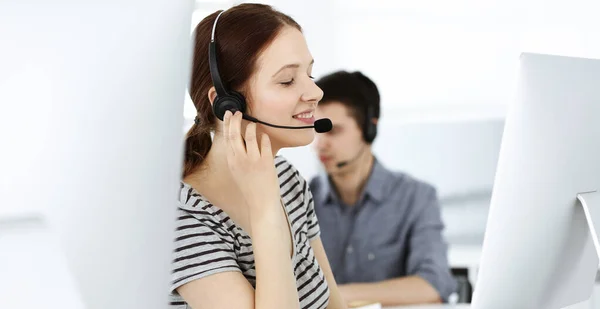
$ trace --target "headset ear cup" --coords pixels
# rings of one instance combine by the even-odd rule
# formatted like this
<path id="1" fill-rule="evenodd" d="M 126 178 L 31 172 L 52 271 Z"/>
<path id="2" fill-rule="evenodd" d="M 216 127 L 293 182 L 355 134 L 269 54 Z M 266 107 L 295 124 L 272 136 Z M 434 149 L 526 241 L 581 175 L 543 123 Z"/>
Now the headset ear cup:
<path id="1" fill-rule="evenodd" d="M 232 111 L 240 111 L 244 112 L 246 110 L 242 107 L 246 106 L 239 99 L 238 97 L 230 95 L 226 95 L 221 97 L 216 97 L 213 103 L 213 111 L 215 115 L 218 119 L 223 120 L 225 112 L 228 110 Z"/>
<path id="2" fill-rule="evenodd" d="M 241 112 L 246 113 L 247 111 L 246 101 L 244 96 L 238 92 L 231 90 L 230 89 L 229 94 L 232 96 L 236 98 L 238 103 L 237 104 Z"/>
<path id="3" fill-rule="evenodd" d="M 377 132 L 377 128 L 375 124 L 370 121 L 369 122 L 366 126 L 363 133 L 364 139 L 368 144 L 371 144 L 374 140 L 376 136 Z"/>
<path id="4" fill-rule="evenodd" d="M 371 121 L 373 120 L 369 121 L 369 124 L 367 128 L 367 132 L 366 140 L 368 143 L 372 143 L 374 140 L 377 134 L 377 128 L 376 124 L 375 124 Z"/>
<path id="5" fill-rule="evenodd" d="M 365 141 L 369 144 L 371 144 L 374 140 L 377 134 L 377 125 L 373 121 L 375 117 L 374 116 L 373 108 L 371 106 L 367 106 L 366 111 L 365 123 L 363 129 L 363 136 Z"/>

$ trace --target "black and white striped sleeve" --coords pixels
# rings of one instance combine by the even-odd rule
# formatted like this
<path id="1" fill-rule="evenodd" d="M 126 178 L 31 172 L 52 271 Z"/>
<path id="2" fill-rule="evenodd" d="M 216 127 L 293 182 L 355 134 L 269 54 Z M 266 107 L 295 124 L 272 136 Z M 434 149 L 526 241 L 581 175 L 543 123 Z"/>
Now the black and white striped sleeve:
<path id="1" fill-rule="evenodd" d="M 172 269 L 171 293 L 176 293 L 176 289 L 181 286 L 192 281 L 217 273 L 229 271 L 234 271 L 241 272 L 237 262 L 236 255 L 233 249 L 233 240 L 229 235 L 217 226 L 211 224 L 210 221 L 198 218 L 181 211 L 177 223 L 175 243 L 175 247 L 173 252 Z"/>
<path id="2" fill-rule="evenodd" d="M 320 236 L 320 229 L 318 220 L 315 212 L 314 205 L 314 200 L 309 186 L 305 184 L 304 200 L 306 204 L 307 210 L 307 222 L 308 230 L 307 235 L 310 241 L 311 240 L 319 236 Z M 303 182 L 307 181 L 300 176 Z"/>

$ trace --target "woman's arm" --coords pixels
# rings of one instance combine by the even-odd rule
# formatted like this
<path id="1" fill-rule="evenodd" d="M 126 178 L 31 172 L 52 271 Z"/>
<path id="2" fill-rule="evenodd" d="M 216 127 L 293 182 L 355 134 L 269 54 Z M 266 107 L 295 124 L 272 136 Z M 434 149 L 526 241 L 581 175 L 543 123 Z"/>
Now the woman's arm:
<path id="1" fill-rule="evenodd" d="M 198 309 L 213 308 L 217 309 L 224 308 L 237 308 L 248 309 L 255 308 L 254 299 L 254 290 L 248 281 L 241 272 L 236 272 L 230 271 L 215 274 L 196 280 L 190 282 L 179 287 L 177 291 L 183 298 L 191 308 Z"/>
<path id="2" fill-rule="evenodd" d="M 290 233 L 283 207 L 278 203 L 272 207 L 278 210 L 259 215 L 254 212 L 251 216 L 252 235 L 256 273 L 256 291 L 255 300 L 256 308 L 300 308 L 300 304 L 290 251 L 289 242 Z"/>
<path id="3" fill-rule="evenodd" d="M 223 309 L 230 308 L 251 309 L 300 308 L 299 299 L 288 243 L 284 237 L 289 234 L 288 226 L 278 218 L 284 215 L 272 216 L 268 212 L 260 217 L 255 216 L 252 220 L 252 236 L 256 273 L 256 290 L 254 290 L 246 278 L 239 272 L 233 271 L 218 273 L 189 282 L 176 290 L 193 309 Z M 281 206 L 273 208 L 283 211 Z"/>
<path id="4" fill-rule="evenodd" d="M 335 280 L 329 263 L 322 243 L 319 237 L 316 237 L 311 240 L 310 244 L 314 252 L 316 258 L 319 264 L 325 275 L 330 291 L 330 300 L 327 309 L 347 309 L 346 301 L 342 297 L 338 289 L 337 284 Z"/>
<path id="5" fill-rule="evenodd" d="M 256 273 L 256 291 L 241 272 L 231 271 L 218 273 L 192 281 L 179 287 L 177 291 L 193 309 L 218 309 L 232 308 L 249 309 L 256 308 L 260 309 L 299 308 L 299 300 L 289 249 L 286 245 L 285 235 L 289 235 L 288 231 L 282 230 L 288 226 L 278 223 L 282 220 L 263 217 L 262 220 L 258 219 L 252 223 L 252 234 Z"/>
<path id="6" fill-rule="evenodd" d="M 224 118 L 224 135 L 230 148 L 227 154 L 228 163 L 236 184 L 242 193 L 249 209 L 250 228 L 256 271 L 256 288 L 255 292 L 241 273 L 220 273 L 195 280 L 179 288 L 178 291 L 193 309 L 209 309 L 231 308 L 250 309 L 254 308 L 263 309 L 300 308 L 299 300 L 289 245 L 289 226 L 280 200 L 279 183 L 269 138 L 265 134 L 261 137 L 260 146 L 256 136 L 256 126 L 253 122 L 247 125 L 244 139 L 242 139 L 241 130 L 242 113 L 238 112 L 234 115 L 227 111 Z"/>

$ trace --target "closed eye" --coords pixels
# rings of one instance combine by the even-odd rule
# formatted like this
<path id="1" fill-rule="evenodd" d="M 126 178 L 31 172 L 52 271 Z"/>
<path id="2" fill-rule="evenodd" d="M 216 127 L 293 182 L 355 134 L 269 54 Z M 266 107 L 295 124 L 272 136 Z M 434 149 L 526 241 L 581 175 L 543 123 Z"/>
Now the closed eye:
<path id="1" fill-rule="evenodd" d="M 286 86 L 290 86 L 294 84 L 295 80 L 293 78 L 290 80 L 285 82 L 281 82 L 280 84 Z M 313 80 L 316 79 L 313 76 L 309 75 L 309 78 Z"/>
<path id="2" fill-rule="evenodd" d="M 294 83 L 294 79 L 289 80 L 291 81 L 283 82 L 279 83 L 283 85 L 285 86 L 289 86 L 293 84 Z"/>

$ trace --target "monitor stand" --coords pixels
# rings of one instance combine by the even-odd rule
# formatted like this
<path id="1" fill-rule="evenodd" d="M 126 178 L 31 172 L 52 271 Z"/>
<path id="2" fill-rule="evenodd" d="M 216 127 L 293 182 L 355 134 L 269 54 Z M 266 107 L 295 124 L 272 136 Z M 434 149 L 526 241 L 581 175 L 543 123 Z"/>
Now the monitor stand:
<path id="1" fill-rule="evenodd" d="M 573 195 L 573 208 L 570 217 L 564 217 L 568 222 L 561 224 L 567 227 L 561 240 L 554 240 L 561 246 L 561 253 L 553 258 L 551 262 L 556 269 L 550 276 L 543 293 L 547 297 L 539 302 L 540 306 L 535 308 L 553 309 L 564 308 L 576 303 L 584 302 L 589 299 L 593 292 L 600 259 L 599 251 L 600 227 L 600 192 L 595 191 L 577 193 Z M 572 289 L 565 289 L 564 286 L 577 287 Z"/>
<path id="2" fill-rule="evenodd" d="M 600 191 L 591 191 L 591 192 L 578 193 L 577 198 L 584 211 L 585 215 L 596 252 L 600 260 L 600 233 Z"/>

